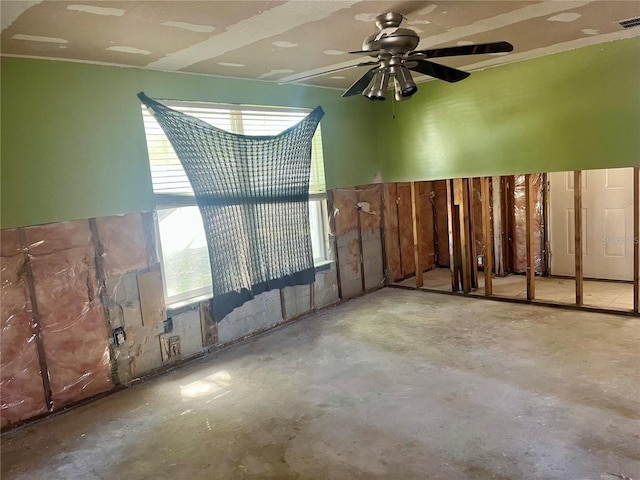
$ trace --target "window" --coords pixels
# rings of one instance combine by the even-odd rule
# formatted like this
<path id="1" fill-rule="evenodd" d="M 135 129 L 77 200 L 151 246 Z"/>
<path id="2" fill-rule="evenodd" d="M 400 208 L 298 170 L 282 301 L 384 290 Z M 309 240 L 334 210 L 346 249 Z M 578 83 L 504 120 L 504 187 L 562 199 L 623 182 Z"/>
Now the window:
<path id="1" fill-rule="evenodd" d="M 154 193 L 156 197 L 158 229 L 167 304 L 182 303 L 212 294 L 210 267 L 206 240 L 201 218 L 190 183 L 182 166 L 164 132 L 144 105 L 142 110 Z M 311 110 L 270 107 L 261 107 L 164 101 L 169 107 L 196 117 L 216 127 L 235 133 L 250 135 L 275 135 L 295 124 L 305 117 Z M 312 248 L 315 264 L 327 261 L 326 228 L 326 199 L 322 150 L 321 130 L 319 125 L 313 140 L 309 206 Z"/>

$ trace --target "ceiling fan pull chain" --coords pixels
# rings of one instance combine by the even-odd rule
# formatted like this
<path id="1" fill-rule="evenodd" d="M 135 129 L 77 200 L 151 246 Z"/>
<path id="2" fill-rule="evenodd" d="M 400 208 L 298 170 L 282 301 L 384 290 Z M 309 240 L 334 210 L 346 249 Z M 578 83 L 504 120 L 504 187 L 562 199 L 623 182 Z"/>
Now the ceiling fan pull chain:
<path id="1" fill-rule="evenodd" d="M 392 120 L 394 120 L 396 119 L 395 110 L 395 105 L 396 103 L 395 96 L 392 96 Z"/>

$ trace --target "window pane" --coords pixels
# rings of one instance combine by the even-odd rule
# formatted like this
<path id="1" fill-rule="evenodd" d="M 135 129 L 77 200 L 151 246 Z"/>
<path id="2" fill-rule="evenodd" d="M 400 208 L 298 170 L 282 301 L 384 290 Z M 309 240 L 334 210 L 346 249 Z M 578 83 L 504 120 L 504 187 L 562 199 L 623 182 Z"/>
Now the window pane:
<path id="1" fill-rule="evenodd" d="M 211 289 L 211 279 L 209 258 L 204 230 L 199 210 L 196 206 L 157 210 L 165 279 L 168 299 L 190 292 L 207 288 Z"/>
<path id="2" fill-rule="evenodd" d="M 309 201 L 310 229 L 311 236 L 313 257 L 315 263 L 325 260 L 324 229 L 324 223 L 322 213 L 322 204 L 324 200 Z"/>

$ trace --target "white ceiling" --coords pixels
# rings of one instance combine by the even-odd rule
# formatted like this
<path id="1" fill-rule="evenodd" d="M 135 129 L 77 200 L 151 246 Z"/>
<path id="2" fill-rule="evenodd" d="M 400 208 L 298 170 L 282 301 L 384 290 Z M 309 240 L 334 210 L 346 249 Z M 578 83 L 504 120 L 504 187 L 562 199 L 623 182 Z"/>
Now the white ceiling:
<path id="1" fill-rule="evenodd" d="M 415 29 L 421 37 L 419 48 L 506 40 L 515 46 L 513 53 L 437 59 L 441 63 L 467 70 L 473 70 L 591 45 L 640 35 L 640 26 L 623 30 L 618 21 L 640 16 L 640 2 L 635 0 L 471 1 L 323 1 L 319 0 L 237 1 L 26 1 L 4 0 L 0 3 L 2 23 L 0 53 L 4 55 L 55 59 L 108 64 L 285 82 L 311 74 L 354 64 L 363 59 L 344 52 L 360 49 L 364 37 L 375 31 L 373 16 L 386 11 L 398 11 L 408 17 L 403 26 Z M 309 79 L 303 83 L 345 89 L 363 73 L 363 69 L 351 69 Z"/>

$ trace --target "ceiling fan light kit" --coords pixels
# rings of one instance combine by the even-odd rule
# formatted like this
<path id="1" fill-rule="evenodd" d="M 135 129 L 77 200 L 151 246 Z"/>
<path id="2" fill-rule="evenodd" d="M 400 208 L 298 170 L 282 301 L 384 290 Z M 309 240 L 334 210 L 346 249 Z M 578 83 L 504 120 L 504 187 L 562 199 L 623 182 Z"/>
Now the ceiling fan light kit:
<path id="1" fill-rule="evenodd" d="M 371 61 L 331 71 L 364 66 L 373 66 L 352 85 L 342 96 L 347 97 L 360 94 L 373 101 L 382 101 L 386 99 L 389 82 L 393 78 L 394 98 L 400 102 L 412 97 L 419 90 L 412 76 L 411 71 L 453 83 L 468 77 L 470 73 L 426 60 L 431 58 L 494 53 L 504 53 L 513 51 L 513 46 L 507 42 L 499 42 L 421 50 L 414 50 L 419 43 L 420 39 L 417 33 L 411 29 L 399 27 L 405 17 L 400 13 L 388 12 L 377 16 L 375 20 L 378 31 L 366 37 L 361 50 L 348 53 L 375 57 L 378 61 Z"/>
<path id="2" fill-rule="evenodd" d="M 371 100 L 378 101 L 382 101 L 386 99 L 387 92 L 388 90 L 389 76 L 386 72 L 382 70 L 378 70 L 369 84 L 367 88 L 363 91 L 363 95 Z"/>

